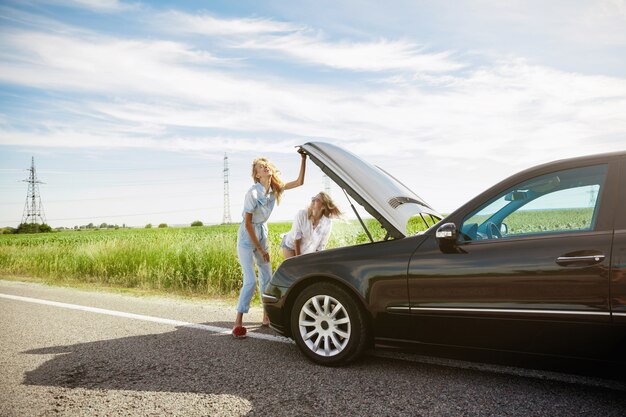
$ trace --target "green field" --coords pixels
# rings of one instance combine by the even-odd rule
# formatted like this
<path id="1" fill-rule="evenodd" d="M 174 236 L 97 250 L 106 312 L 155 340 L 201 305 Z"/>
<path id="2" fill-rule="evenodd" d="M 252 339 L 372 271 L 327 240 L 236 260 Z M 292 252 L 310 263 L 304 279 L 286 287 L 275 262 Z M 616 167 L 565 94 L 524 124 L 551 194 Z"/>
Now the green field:
<path id="1" fill-rule="evenodd" d="M 216 297 L 231 297 L 237 295 L 241 286 L 242 276 L 236 253 L 236 239 L 238 224 L 216 226 L 148 229 L 110 229 L 31 234 L 0 235 L 0 277 L 43 280 L 51 283 L 77 285 L 85 284 L 100 287 L 131 288 L 180 294 Z M 584 230 L 590 227 L 592 212 L 589 208 L 573 210 L 520 211 L 507 219 L 510 235 L 562 230 Z M 335 221 L 327 249 L 366 243 L 368 238 L 357 221 Z M 291 223 L 269 223 L 270 250 L 274 271 L 283 260 L 279 245 L 281 233 L 289 231 Z M 384 239 L 384 231 L 376 221 L 370 219 L 365 222 L 376 241 Z M 410 234 L 427 228 L 421 221 L 409 222 Z"/>
<path id="2" fill-rule="evenodd" d="M 0 275 L 6 277 L 18 277 L 42 279 L 49 282 L 63 284 L 91 284 L 97 286 L 154 290 L 190 295 L 219 296 L 235 296 L 241 287 L 242 276 L 236 253 L 236 239 L 238 224 L 198 227 L 147 229 L 108 229 L 84 231 L 69 231 L 41 234 L 0 235 Z M 367 238 L 358 222 L 335 221 L 327 249 L 366 242 Z M 291 223 L 269 223 L 269 231 L 273 269 L 283 261 L 279 235 L 289 230 Z M 368 223 L 376 240 L 383 238 L 383 231 L 372 219 Z"/>

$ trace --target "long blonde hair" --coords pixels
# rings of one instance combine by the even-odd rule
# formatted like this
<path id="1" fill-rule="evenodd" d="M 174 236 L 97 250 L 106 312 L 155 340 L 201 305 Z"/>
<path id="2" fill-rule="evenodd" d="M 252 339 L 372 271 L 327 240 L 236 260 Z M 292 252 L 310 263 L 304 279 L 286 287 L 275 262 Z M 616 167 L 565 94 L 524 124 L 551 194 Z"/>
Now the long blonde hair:
<path id="1" fill-rule="evenodd" d="M 259 182 L 259 180 L 256 176 L 256 165 L 259 163 L 264 163 L 270 168 L 272 172 L 272 176 L 270 180 L 270 186 L 272 190 L 275 194 L 277 203 L 280 204 L 280 200 L 283 192 L 284 192 L 284 183 L 279 175 L 280 171 L 265 157 L 259 157 L 253 160 L 252 167 L 252 178 L 255 183 Z"/>
<path id="2" fill-rule="evenodd" d="M 321 197 L 323 208 L 322 215 L 331 218 L 341 218 L 342 214 L 343 214 L 340 210 L 336 205 L 330 196 L 330 195 L 322 191 L 317 194 Z M 310 206 L 307 211 L 308 217 L 311 217 L 312 214 Z"/>

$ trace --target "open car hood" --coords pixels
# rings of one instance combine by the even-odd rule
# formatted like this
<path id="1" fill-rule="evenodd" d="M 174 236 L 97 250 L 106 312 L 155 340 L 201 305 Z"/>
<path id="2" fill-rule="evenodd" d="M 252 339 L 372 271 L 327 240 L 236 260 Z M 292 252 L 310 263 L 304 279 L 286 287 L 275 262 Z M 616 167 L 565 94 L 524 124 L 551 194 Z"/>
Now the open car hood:
<path id="1" fill-rule="evenodd" d="M 325 142 L 309 142 L 300 146 L 320 169 L 342 188 L 385 228 L 389 236 L 395 238 L 401 238 L 407 236 L 407 228 L 409 219 L 415 216 L 432 216 L 440 220 L 442 216 L 418 196 L 396 179 L 382 169 L 367 162 L 350 152 L 340 147 Z"/>

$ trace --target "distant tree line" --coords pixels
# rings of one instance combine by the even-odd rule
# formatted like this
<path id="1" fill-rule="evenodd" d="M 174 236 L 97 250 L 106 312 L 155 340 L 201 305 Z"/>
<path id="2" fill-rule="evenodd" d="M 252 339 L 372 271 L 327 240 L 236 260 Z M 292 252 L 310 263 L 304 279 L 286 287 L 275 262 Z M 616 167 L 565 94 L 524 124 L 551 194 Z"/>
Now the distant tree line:
<path id="1" fill-rule="evenodd" d="M 32 223 L 21 223 L 17 228 L 7 227 L 0 229 L 1 234 L 10 234 L 33 233 L 46 233 L 54 231 L 48 224 L 42 223 L 44 224 Z"/>
<path id="2" fill-rule="evenodd" d="M 121 225 L 102 223 L 98 225 L 91 223 L 84 225 L 76 225 L 72 227 L 60 227 L 53 230 L 51 226 L 44 224 L 21 223 L 17 228 L 8 227 L 0 228 L 0 234 L 36 233 L 46 233 L 55 231 L 70 230 L 74 230 L 78 231 L 83 230 L 117 229 L 122 228 L 127 228 L 126 224 Z M 193 227 L 203 226 L 203 222 L 197 220 L 191 223 L 192 228 Z M 166 228 L 169 226 L 165 223 L 160 223 L 157 228 Z M 151 228 L 154 226 L 150 223 L 145 226 L 145 228 Z"/>
<path id="3" fill-rule="evenodd" d="M 90 223 L 86 225 L 82 225 L 78 226 L 76 224 L 73 228 L 74 230 L 87 229 L 113 229 L 126 228 L 126 225 L 124 224 L 121 226 L 114 224 L 101 223 L 99 226 L 94 224 L 95 223 Z"/>

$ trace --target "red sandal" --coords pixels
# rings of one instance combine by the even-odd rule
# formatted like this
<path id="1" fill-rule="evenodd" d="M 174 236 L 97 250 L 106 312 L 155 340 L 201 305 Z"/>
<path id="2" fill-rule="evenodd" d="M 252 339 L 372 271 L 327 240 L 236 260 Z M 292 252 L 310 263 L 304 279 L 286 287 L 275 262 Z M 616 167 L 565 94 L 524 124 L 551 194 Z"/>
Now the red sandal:
<path id="1" fill-rule="evenodd" d="M 243 326 L 238 326 L 234 327 L 231 334 L 232 334 L 233 338 L 239 339 L 244 338 L 246 337 L 247 329 Z"/>

